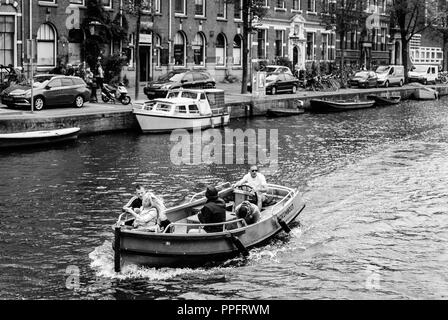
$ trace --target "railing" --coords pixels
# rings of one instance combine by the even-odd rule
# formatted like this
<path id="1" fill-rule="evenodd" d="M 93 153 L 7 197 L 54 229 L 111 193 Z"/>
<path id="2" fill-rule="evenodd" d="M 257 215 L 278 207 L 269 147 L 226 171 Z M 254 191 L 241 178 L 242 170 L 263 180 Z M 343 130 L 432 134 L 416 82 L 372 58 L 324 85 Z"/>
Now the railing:
<path id="1" fill-rule="evenodd" d="M 295 192 L 294 190 L 290 190 L 286 196 L 279 202 L 273 206 L 271 211 L 273 216 L 276 211 L 275 210 L 278 206 L 283 205 L 284 205 L 285 202 L 287 202 L 287 199 L 291 199 Z"/>
<path id="2" fill-rule="evenodd" d="M 205 224 L 199 223 L 172 223 L 167 226 L 163 232 L 164 233 L 166 233 L 174 227 L 178 226 L 181 227 L 187 227 L 187 231 L 189 226 L 192 229 L 202 229 L 205 227 L 222 226 L 223 230 L 221 231 L 226 231 L 225 226 L 230 225 L 228 224 L 242 223 L 242 227 L 246 227 L 247 225 L 246 221 L 243 219 L 239 219 L 235 220 L 232 220 L 224 222 L 218 223 L 211 223 Z"/>
<path id="3" fill-rule="evenodd" d="M 216 109 L 211 109 L 212 113 L 212 115 L 216 116 L 217 115 L 221 115 L 225 114 L 225 108 L 214 108 Z"/>

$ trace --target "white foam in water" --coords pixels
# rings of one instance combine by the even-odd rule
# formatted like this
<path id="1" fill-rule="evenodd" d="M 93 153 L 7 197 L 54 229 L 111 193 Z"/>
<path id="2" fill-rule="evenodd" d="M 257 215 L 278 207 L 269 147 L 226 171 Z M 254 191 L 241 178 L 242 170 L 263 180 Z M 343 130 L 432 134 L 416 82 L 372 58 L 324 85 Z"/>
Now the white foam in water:
<path id="1" fill-rule="evenodd" d="M 286 242 L 282 239 L 278 239 L 264 247 L 256 248 L 250 250 L 250 254 L 245 261 L 241 256 L 224 262 L 219 266 L 206 269 L 202 268 L 161 268 L 159 269 L 133 265 L 125 266 L 119 274 L 114 271 L 114 254 L 111 241 L 105 241 L 104 244 L 96 248 L 88 255 L 92 262 L 90 266 L 96 272 L 96 276 L 100 277 L 118 279 L 122 280 L 131 279 L 166 280 L 181 276 L 190 275 L 205 275 L 232 269 L 237 265 L 265 260 L 271 261 L 277 263 L 282 263 L 278 255 L 296 249 L 296 244 L 290 241 Z M 291 236 L 294 238 L 298 238 L 302 232 L 300 227 L 292 229 Z"/>

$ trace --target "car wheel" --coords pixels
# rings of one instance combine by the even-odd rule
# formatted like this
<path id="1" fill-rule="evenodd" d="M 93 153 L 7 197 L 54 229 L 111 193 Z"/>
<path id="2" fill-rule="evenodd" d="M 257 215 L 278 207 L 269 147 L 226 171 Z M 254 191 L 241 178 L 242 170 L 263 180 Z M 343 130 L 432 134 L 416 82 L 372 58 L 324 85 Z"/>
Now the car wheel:
<path id="1" fill-rule="evenodd" d="M 103 95 L 102 96 L 102 100 L 105 104 L 106 103 L 110 101 L 110 99 Z"/>
<path id="2" fill-rule="evenodd" d="M 45 106 L 45 102 L 43 97 L 39 96 L 34 99 L 34 109 L 37 111 L 41 111 Z"/>
<path id="3" fill-rule="evenodd" d="M 272 87 L 271 92 L 272 95 L 276 95 L 277 94 L 277 90 L 276 87 Z"/>
<path id="4" fill-rule="evenodd" d="M 84 105 L 84 101 L 85 101 L 83 97 L 81 96 L 77 96 L 75 99 L 75 103 L 74 103 L 76 108 L 82 108 Z"/>
<path id="5" fill-rule="evenodd" d="M 389 87 L 389 81 L 386 81 L 384 87 L 387 88 Z"/>
<path id="6" fill-rule="evenodd" d="M 403 80 L 400 80 L 399 86 L 402 87 L 403 87 Z"/>
<path id="7" fill-rule="evenodd" d="M 297 90 L 297 88 L 298 87 L 294 86 L 292 88 L 292 93 L 295 94 L 296 94 Z"/>

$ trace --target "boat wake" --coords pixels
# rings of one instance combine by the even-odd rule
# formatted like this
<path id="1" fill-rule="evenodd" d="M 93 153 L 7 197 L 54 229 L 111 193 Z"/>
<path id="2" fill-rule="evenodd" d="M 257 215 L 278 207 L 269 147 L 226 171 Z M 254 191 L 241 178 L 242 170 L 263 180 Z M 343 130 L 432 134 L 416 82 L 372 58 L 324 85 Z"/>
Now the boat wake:
<path id="1" fill-rule="evenodd" d="M 100 246 L 94 249 L 89 255 L 91 261 L 90 266 L 94 271 L 97 277 L 122 280 L 143 279 L 158 281 L 188 276 L 200 275 L 201 276 L 214 274 L 217 272 L 222 272 L 228 269 L 230 270 L 237 267 L 243 267 L 248 265 L 257 264 L 263 261 L 268 261 L 276 263 L 281 263 L 281 255 L 286 254 L 292 250 L 296 249 L 294 243 L 291 239 L 300 237 L 302 231 L 299 223 L 293 223 L 290 234 L 282 233 L 270 241 L 264 246 L 251 249 L 249 257 L 236 257 L 220 263 L 211 263 L 200 268 L 153 268 L 134 265 L 124 266 L 120 274 L 114 271 L 114 252 L 112 248 L 112 242 L 107 240 Z"/>

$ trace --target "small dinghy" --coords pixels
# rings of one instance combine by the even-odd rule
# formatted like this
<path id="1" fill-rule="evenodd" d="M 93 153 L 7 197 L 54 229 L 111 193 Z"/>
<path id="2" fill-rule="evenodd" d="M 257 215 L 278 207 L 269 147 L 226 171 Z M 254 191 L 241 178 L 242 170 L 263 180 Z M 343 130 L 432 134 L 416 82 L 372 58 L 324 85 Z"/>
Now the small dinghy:
<path id="1" fill-rule="evenodd" d="M 377 106 L 387 106 L 396 105 L 400 103 L 401 101 L 401 96 L 391 96 L 389 97 L 385 96 L 373 95 L 369 95 L 366 97 L 370 100 L 374 100 Z"/>
<path id="2" fill-rule="evenodd" d="M 204 192 L 194 195 L 188 203 L 168 209 L 165 213 L 171 222 L 161 234 L 132 228 L 133 219 L 126 219 L 127 213 L 123 213 L 114 226 L 115 240 L 113 246 L 115 254 L 115 271 L 120 272 L 124 266 L 131 264 L 153 267 L 197 267 L 205 264 L 223 261 L 241 255 L 248 255 L 248 250 L 269 240 L 281 231 L 290 232 L 289 224 L 295 220 L 305 207 L 297 191 L 293 189 L 276 185 L 268 184 L 267 196 L 271 200 L 269 204 L 261 210 L 261 218 L 256 223 L 248 225 L 244 219 L 238 219 L 234 212 L 234 208 L 248 197 L 254 191 L 248 186 L 242 186 L 234 190 L 229 182 L 217 187 L 220 197 L 226 201 L 227 209 L 227 218 L 225 222 L 213 224 L 200 224 L 198 214 L 206 201 Z M 208 233 L 203 228 L 211 226 L 223 231 Z"/>
<path id="3" fill-rule="evenodd" d="M 41 131 L 35 131 L 15 133 L 0 134 L 0 148 L 4 148 L 46 145 L 76 140 L 79 134 L 80 128 L 68 128 L 64 129 L 60 129 Z"/>
<path id="4" fill-rule="evenodd" d="M 358 109 L 371 108 L 376 104 L 374 100 L 363 101 L 351 100 L 342 100 L 332 101 L 317 99 L 313 99 L 310 101 L 311 105 L 311 112 L 338 112 Z"/>
<path id="5" fill-rule="evenodd" d="M 305 113 L 305 110 L 303 109 L 288 109 L 274 108 L 270 108 L 269 110 L 268 108 L 266 115 L 269 117 L 284 117 L 298 115 Z"/>

